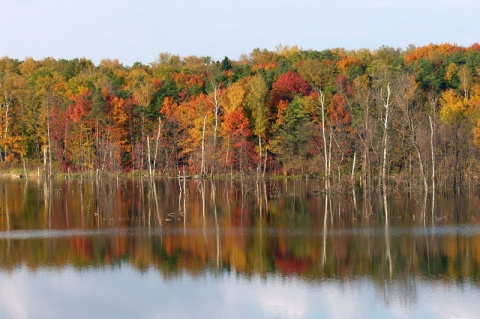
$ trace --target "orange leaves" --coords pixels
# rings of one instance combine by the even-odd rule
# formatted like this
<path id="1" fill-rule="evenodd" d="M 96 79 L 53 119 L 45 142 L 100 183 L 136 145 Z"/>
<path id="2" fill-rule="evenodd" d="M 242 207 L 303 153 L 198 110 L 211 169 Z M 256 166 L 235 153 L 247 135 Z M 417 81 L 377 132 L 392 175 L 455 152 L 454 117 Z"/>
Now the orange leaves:
<path id="1" fill-rule="evenodd" d="M 165 97 L 160 111 L 165 117 L 166 121 L 170 127 L 171 133 L 175 138 L 179 138 L 176 142 L 182 151 L 178 153 L 180 157 L 189 157 L 193 152 L 199 148 L 202 139 L 203 127 L 203 122 L 206 115 L 209 122 L 210 122 L 212 114 L 212 104 L 208 97 L 203 94 L 201 94 L 188 100 L 180 103 L 175 102 L 173 98 L 169 97 Z M 208 130 L 211 126 L 209 123 L 206 128 Z"/>
<path id="2" fill-rule="evenodd" d="M 244 137 L 251 135 L 249 131 L 249 121 L 244 112 L 243 109 L 239 108 L 225 115 L 225 120 L 224 124 L 226 132 L 233 134 L 242 133 Z"/>
<path id="3" fill-rule="evenodd" d="M 264 69 L 266 71 L 273 69 L 276 69 L 278 66 L 279 65 L 275 62 L 271 62 L 267 63 L 260 63 L 253 66 L 252 67 L 251 72 L 253 73 L 260 69 Z"/>
<path id="4" fill-rule="evenodd" d="M 448 55 L 453 54 L 457 52 L 462 50 L 462 48 L 455 44 L 445 43 L 438 45 L 438 51 L 442 52 L 444 54 Z"/>
<path id="5" fill-rule="evenodd" d="M 450 55 L 462 50 L 464 50 L 460 46 L 453 44 L 446 43 L 438 45 L 431 44 L 417 48 L 410 54 L 406 56 L 404 60 L 405 64 L 414 63 L 421 59 L 432 57 L 435 53 L 439 53 L 445 55 Z"/>
<path id="6" fill-rule="evenodd" d="M 120 125 L 123 125 L 127 123 L 128 117 L 125 107 L 126 104 L 124 99 L 116 96 L 114 96 L 109 102 L 112 107 L 111 111 L 112 117 L 115 122 Z"/>
<path id="7" fill-rule="evenodd" d="M 328 109 L 328 115 L 332 125 L 347 124 L 350 122 L 351 118 L 347 108 L 347 104 L 342 94 L 336 94 L 332 97 L 330 105 Z"/>
<path id="8" fill-rule="evenodd" d="M 345 56 L 344 58 L 336 63 L 336 66 L 341 70 L 345 72 L 349 70 L 352 66 L 358 65 L 362 64 L 358 60 L 357 58 L 349 56 Z"/>
<path id="9" fill-rule="evenodd" d="M 105 100 L 107 100 L 110 94 L 109 89 L 107 86 L 103 86 L 105 87 L 102 87 L 101 92 L 102 98 Z"/>
<path id="10" fill-rule="evenodd" d="M 478 43 L 474 43 L 474 44 L 467 48 L 467 50 L 472 50 L 479 51 L 480 53 L 480 44 Z"/>
<path id="11" fill-rule="evenodd" d="M 77 123 L 84 120 L 88 116 L 90 112 L 92 107 L 92 103 L 90 100 L 90 91 L 84 91 L 84 92 L 74 96 L 71 96 L 70 99 L 73 102 L 69 104 L 67 111 L 68 115 L 73 122 Z"/>
<path id="12" fill-rule="evenodd" d="M 202 87 L 203 87 L 204 83 L 201 77 L 197 75 L 193 75 L 185 73 L 175 73 L 171 76 L 174 82 L 177 87 L 182 87 L 183 85 L 186 90 L 187 90 L 195 86 Z"/>
<path id="13" fill-rule="evenodd" d="M 160 112 L 162 114 L 166 117 L 167 121 L 171 121 L 170 122 L 174 121 L 175 116 L 175 112 L 176 112 L 178 107 L 178 103 L 176 103 L 172 97 L 165 97 L 164 102 L 163 100 L 162 106 Z"/>
<path id="14" fill-rule="evenodd" d="M 283 121 L 284 116 L 288 107 L 288 102 L 284 100 L 280 100 L 278 104 L 277 105 L 277 110 L 276 124 L 280 125 Z"/>
<path id="15" fill-rule="evenodd" d="M 128 114 L 129 112 L 128 107 L 131 107 L 133 105 L 130 105 L 132 101 L 128 101 L 114 94 L 111 94 L 109 88 L 106 86 L 104 86 L 101 91 L 102 98 L 108 103 L 109 108 L 109 112 L 107 112 L 113 124 L 119 125 L 123 125 L 127 123 L 128 119 Z"/>
<path id="16" fill-rule="evenodd" d="M 249 120 L 244 113 L 243 109 L 239 108 L 225 115 L 224 120 L 224 128 L 227 135 L 231 135 L 234 143 L 235 147 L 240 147 L 245 145 L 247 138 L 251 135 L 250 124 Z"/>

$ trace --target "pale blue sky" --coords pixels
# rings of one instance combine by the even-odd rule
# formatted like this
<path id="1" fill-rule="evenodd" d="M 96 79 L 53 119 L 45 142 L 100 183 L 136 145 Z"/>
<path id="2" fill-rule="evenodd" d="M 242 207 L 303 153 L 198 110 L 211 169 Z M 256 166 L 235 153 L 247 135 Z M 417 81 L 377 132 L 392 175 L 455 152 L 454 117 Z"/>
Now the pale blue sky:
<path id="1" fill-rule="evenodd" d="M 211 56 L 214 60 L 221 60 L 225 56 L 237 60 L 242 53 L 249 54 L 255 47 L 274 50 L 277 45 L 297 45 L 304 49 L 321 50 L 335 48 L 357 49 L 364 48 L 375 49 L 383 45 L 405 48 L 410 44 L 419 45 L 448 42 L 466 46 L 480 41 L 480 0 L 472 0 L 298 0 L 292 1 L 274 0 L 112 0 L 0 0 L 0 55 L 20 59 L 30 56 L 38 60 L 46 57 L 63 58 L 86 57 L 97 63 L 103 58 L 118 59 L 127 66 L 136 61 L 147 63 L 154 62 L 160 52 L 168 52 L 181 55 Z"/>

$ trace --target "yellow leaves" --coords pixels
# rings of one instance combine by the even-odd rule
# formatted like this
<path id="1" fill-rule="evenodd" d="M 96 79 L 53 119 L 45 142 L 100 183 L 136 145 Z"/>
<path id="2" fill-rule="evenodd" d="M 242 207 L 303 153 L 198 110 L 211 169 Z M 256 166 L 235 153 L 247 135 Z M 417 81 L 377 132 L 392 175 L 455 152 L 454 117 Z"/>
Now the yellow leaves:
<path id="1" fill-rule="evenodd" d="M 468 106 L 465 100 L 457 94 L 455 92 L 453 89 L 450 89 L 443 93 L 440 102 L 441 109 L 440 110 L 440 119 L 442 122 L 449 123 L 453 122 L 460 118 L 465 117 L 468 109 Z"/>
<path id="2" fill-rule="evenodd" d="M 298 67 L 297 70 L 299 75 L 303 78 L 313 87 L 320 87 L 324 84 L 325 80 L 322 71 L 328 67 L 321 61 L 314 59 L 304 60 Z"/>
<path id="3" fill-rule="evenodd" d="M 480 148 L 480 94 L 480 85 L 478 84 L 472 88 L 472 94 L 470 95 L 469 102 L 470 107 L 476 118 L 478 119 L 475 127 L 473 128 L 474 140 L 475 145 Z"/>
<path id="4" fill-rule="evenodd" d="M 86 83 L 81 83 L 84 81 L 81 81 L 77 78 L 73 78 L 68 81 L 68 82 L 64 84 L 64 95 L 68 97 L 73 95 L 77 95 L 87 91 L 89 90 L 88 87 Z"/>
<path id="5" fill-rule="evenodd" d="M 438 46 L 438 51 L 439 51 L 445 54 L 453 54 L 463 49 L 457 45 L 456 44 L 444 43 L 443 43 Z"/>
<path id="6" fill-rule="evenodd" d="M 337 62 L 337 64 L 336 64 L 339 69 L 345 72 L 349 70 L 350 68 L 351 67 L 359 64 L 359 62 L 357 58 L 349 56 L 344 57 L 344 58 Z"/>
<path id="7" fill-rule="evenodd" d="M 230 113 L 238 108 L 242 107 L 246 95 L 246 91 L 244 87 L 242 82 L 236 82 L 228 88 L 223 96 L 222 106 L 224 107 L 225 113 Z"/>
<path id="8" fill-rule="evenodd" d="M 473 129 L 474 139 L 474 143 L 479 149 L 480 147 L 480 119 L 479 119 L 476 126 Z"/>
<path id="9" fill-rule="evenodd" d="M 140 106 L 144 107 L 148 107 L 150 104 L 155 94 L 155 88 L 153 82 L 149 81 L 144 81 L 146 82 L 141 83 L 138 87 L 133 90 L 133 96 L 134 98 Z"/>
<path id="10" fill-rule="evenodd" d="M 458 69 L 457 65 L 454 63 L 450 63 L 446 70 L 445 79 L 450 82 L 452 81 L 453 77 L 457 75 Z"/>
<path id="11" fill-rule="evenodd" d="M 290 47 L 289 45 L 284 46 L 280 44 L 276 48 L 276 52 L 277 54 L 286 58 L 288 58 L 292 56 L 303 49 L 300 48 L 296 45 Z"/>
<path id="12" fill-rule="evenodd" d="M 470 96 L 467 98 L 456 93 L 451 89 L 443 93 L 440 102 L 441 109 L 440 110 L 440 120 L 445 123 L 452 123 L 457 121 L 460 119 L 465 119 L 469 121 L 473 127 L 472 130 L 474 137 L 474 144 L 480 148 L 480 85 L 477 84 L 472 87 Z"/>
<path id="13" fill-rule="evenodd" d="M 102 69 L 116 69 L 120 67 L 121 67 L 121 65 L 118 59 L 102 59 L 99 64 L 99 67 Z"/>
<path id="14" fill-rule="evenodd" d="M 305 112 L 310 115 L 311 115 L 315 114 L 317 110 L 318 96 L 313 94 L 309 94 L 311 95 L 306 96 L 301 99 L 304 106 Z"/>
<path id="15" fill-rule="evenodd" d="M 404 79 L 404 90 L 402 90 L 403 95 L 404 93 L 404 98 L 407 100 L 413 100 L 415 97 L 417 93 L 417 89 L 419 85 L 420 84 L 416 82 L 415 77 L 413 74 L 409 74 L 411 75 L 407 75 Z"/>
<path id="16" fill-rule="evenodd" d="M 27 152 L 26 151 L 24 143 L 25 138 L 21 136 L 15 135 L 17 136 L 7 136 L 1 139 L 0 140 L 0 146 L 5 149 L 9 150 L 8 154 L 9 154 L 7 161 L 14 162 L 16 161 L 16 156 L 14 155 L 25 156 Z"/>
<path id="17" fill-rule="evenodd" d="M 357 94 L 366 96 L 368 93 L 369 88 L 370 84 L 370 79 L 368 75 L 366 74 L 365 74 L 355 78 L 353 81 L 353 87 Z"/>
<path id="18" fill-rule="evenodd" d="M 37 63 L 34 59 L 30 57 L 31 58 L 27 58 L 20 64 L 19 69 L 22 75 L 30 75 L 38 68 L 38 64 Z"/>

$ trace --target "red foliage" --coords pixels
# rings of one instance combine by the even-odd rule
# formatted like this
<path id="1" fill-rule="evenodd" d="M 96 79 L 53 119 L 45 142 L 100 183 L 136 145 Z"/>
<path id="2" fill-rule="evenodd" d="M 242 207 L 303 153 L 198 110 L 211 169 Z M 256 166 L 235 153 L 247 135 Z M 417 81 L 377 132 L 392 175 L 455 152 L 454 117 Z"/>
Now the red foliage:
<path id="1" fill-rule="evenodd" d="M 67 113 L 71 120 L 75 123 L 82 121 L 89 115 L 92 108 L 92 103 L 90 99 L 89 100 L 90 92 L 85 90 L 84 92 L 78 94 L 70 97 L 71 102 L 68 107 Z"/>
<path id="2" fill-rule="evenodd" d="M 339 74 L 336 78 L 335 80 L 335 84 L 339 91 L 348 96 L 354 95 L 355 92 L 354 92 L 351 81 L 343 74 Z"/>
<path id="3" fill-rule="evenodd" d="M 308 83 L 297 73 L 292 71 L 288 71 L 288 72 L 280 76 L 277 81 L 273 83 L 272 88 L 273 101 L 273 105 L 276 105 L 280 100 L 284 100 L 291 101 L 294 97 L 294 96 L 299 94 L 304 95 L 308 95 L 312 90 Z"/>
<path id="4" fill-rule="evenodd" d="M 328 116 L 330 120 L 333 125 L 348 124 L 350 120 L 350 114 L 347 108 L 347 104 L 344 97 L 339 94 L 335 94 L 332 98 L 328 110 Z"/>
<path id="5" fill-rule="evenodd" d="M 224 121 L 225 125 L 226 132 L 232 136 L 235 147 L 240 147 L 245 145 L 247 138 L 251 135 L 250 124 L 249 120 L 244 113 L 243 109 L 239 108 L 234 111 L 225 115 Z"/>
<path id="6" fill-rule="evenodd" d="M 468 50 L 475 50 L 480 52 L 480 45 L 479 43 L 475 43 L 469 47 Z"/>
<path id="7" fill-rule="evenodd" d="M 305 274 L 308 270 L 312 264 L 310 260 L 306 258 L 299 258 L 292 255 L 294 254 L 285 254 L 277 253 L 274 257 L 274 261 L 276 269 L 280 271 L 281 273 L 286 274 Z"/>

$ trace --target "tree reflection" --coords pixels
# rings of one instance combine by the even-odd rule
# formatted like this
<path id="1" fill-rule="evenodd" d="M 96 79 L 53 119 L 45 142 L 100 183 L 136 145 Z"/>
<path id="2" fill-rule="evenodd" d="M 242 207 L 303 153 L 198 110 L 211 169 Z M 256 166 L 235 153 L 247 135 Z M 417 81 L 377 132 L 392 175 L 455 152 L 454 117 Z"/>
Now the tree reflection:
<path id="1" fill-rule="evenodd" d="M 158 269 L 166 278 L 184 273 L 201 274 L 208 270 L 233 271 L 246 276 L 272 273 L 301 278 L 308 281 L 331 279 L 346 280 L 365 277 L 372 278 L 383 290 L 391 280 L 404 282 L 405 289 L 414 290 L 416 277 L 439 281 L 478 281 L 480 262 L 479 212 L 475 209 L 480 202 L 477 197 L 466 198 L 455 204 L 446 199 L 435 208 L 443 219 L 437 220 L 426 211 L 434 205 L 426 199 L 418 200 L 387 200 L 389 220 L 381 209 L 386 208 L 384 198 L 374 203 L 369 195 L 356 198 L 315 193 L 316 183 L 284 180 L 260 180 L 255 183 L 214 180 L 193 180 L 139 179 L 119 181 L 112 180 L 54 181 L 52 185 L 11 180 L 0 182 L 0 200 L 2 211 L 0 222 L 0 256 L 4 256 L 0 264 L 0 270 L 11 271 L 23 264 L 33 270 L 46 267 L 59 268 L 69 265 L 79 268 L 98 268 L 113 267 L 128 263 L 140 271 L 150 268 Z M 423 216 L 414 221 L 412 215 Z M 458 214 L 453 213 L 456 206 Z M 357 204 L 360 210 L 357 216 Z"/>

